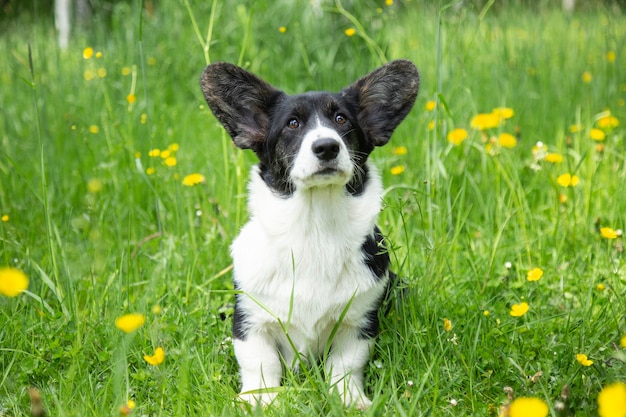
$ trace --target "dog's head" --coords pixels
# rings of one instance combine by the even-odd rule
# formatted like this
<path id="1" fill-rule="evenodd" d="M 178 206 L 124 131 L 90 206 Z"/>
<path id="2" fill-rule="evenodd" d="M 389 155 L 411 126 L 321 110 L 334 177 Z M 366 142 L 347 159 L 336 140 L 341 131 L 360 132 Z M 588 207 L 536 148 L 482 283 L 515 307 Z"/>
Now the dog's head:
<path id="1" fill-rule="evenodd" d="M 217 63 L 209 65 L 202 74 L 201 85 L 208 105 L 239 148 L 254 150 L 260 161 L 260 172 L 266 184 L 280 194 L 289 195 L 296 189 L 334 185 L 346 186 L 353 195 L 360 193 L 367 178 L 366 160 L 373 149 L 388 142 L 394 130 L 412 108 L 419 89 L 419 73 L 411 61 L 400 60 L 384 65 L 337 93 L 313 92 L 289 96 L 244 69 L 228 63 Z"/>

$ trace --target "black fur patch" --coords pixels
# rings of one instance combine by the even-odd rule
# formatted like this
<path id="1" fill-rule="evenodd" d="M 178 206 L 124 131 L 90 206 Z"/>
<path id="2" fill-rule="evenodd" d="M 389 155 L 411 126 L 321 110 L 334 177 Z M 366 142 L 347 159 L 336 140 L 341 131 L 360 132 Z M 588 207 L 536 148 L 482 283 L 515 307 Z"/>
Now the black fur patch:
<path id="1" fill-rule="evenodd" d="M 381 279 L 386 276 L 389 268 L 390 260 L 383 235 L 378 227 L 376 226 L 372 234 L 368 236 L 362 245 L 362 251 L 364 255 L 366 265 L 377 278 Z"/>

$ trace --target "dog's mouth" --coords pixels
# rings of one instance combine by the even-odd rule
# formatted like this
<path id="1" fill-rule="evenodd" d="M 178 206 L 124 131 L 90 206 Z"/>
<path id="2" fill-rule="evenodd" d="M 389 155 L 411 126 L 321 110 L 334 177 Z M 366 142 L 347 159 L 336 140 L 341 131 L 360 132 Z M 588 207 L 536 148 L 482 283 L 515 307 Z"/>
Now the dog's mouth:
<path id="1" fill-rule="evenodd" d="M 341 172 L 335 167 L 323 167 L 312 175 L 317 176 L 326 176 L 339 174 Z"/>

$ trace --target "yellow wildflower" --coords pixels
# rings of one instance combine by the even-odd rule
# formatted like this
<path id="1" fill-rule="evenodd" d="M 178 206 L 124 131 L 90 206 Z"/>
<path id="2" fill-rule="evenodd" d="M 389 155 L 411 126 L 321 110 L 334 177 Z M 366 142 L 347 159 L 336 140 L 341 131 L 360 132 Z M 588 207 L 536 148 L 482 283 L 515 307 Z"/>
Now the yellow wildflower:
<path id="1" fill-rule="evenodd" d="M 161 150 L 158 148 L 153 148 L 155 149 L 151 149 L 148 153 L 148 156 L 153 157 L 159 157 L 161 153 Z"/>
<path id="2" fill-rule="evenodd" d="M 557 177 L 557 183 L 562 186 L 565 187 L 574 187 L 579 184 L 580 180 L 578 176 L 570 174 L 571 173 L 566 173 Z"/>
<path id="3" fill-rule="evenodd" d="M 93 134 L 97 134 L 99 131 L 99 127 L 96 125 L 90 125 L 88 131 Z"/>
<path id="4" fill-rule="evenodd" d="M 392 6 L 393 4 L 393 0 L 385 0 L 385 4 L 388 6 Z"/>
<path id="5" fill-rule="evenodd" d="M 425 107 L 426 111 L 431 111 L 435 110 L 436 106 L 436 101 L 430 100 L 428 102 L 427 100 Z"/>
<path id="6" fill-rule="evenodd" d="M 593 363 L 593 361 L 588 359 L 587 355 L 586 354 L 578 353 L 580 354 L 576 354 L 576 360 L 582 365 L 587 367 L 592 365 Z"/>
<path id="7" fill-rule="evenodd" d="M 146 124 L 147 122 L 148 117 L 146 113 L 142 113 L 140 117 L 140 120 L 141 124 Z"/>
<path id="8" fill-rule="evenodd" d="M 498 141 L 501 147 L 507 148 L 511 148 L 516 147 L 517 143 L 516 137 L 508 133 L 501 133 L 498 138 Z"/>
<path id="9" fill-rule="evenodd" d="M 93 194 L 99 193 L 102 190 L 103 186 L 101 179 L 93 178 L 87 181 L 87 191 Z"/>
<path id="10" fill-rule="evenodd" d="M 150 364 L 151 365 L 155 366 L 159 365 L 164 361 L 165 353 L 162 347 L 157 347 L 153 355 L 145 355 L 143 356 L 144 360 Z"/>
<path id="11" fill-rule="evenodd" d="M 620 345 L 622 348 L 626 348 L 626 335 L 624 335 L 620 340 Z"/>
<path id="12" fill-rule="evenodd" d="M 604 291 L 606 288 L 605 284 L 601 283 L 599 283 L 598 285 L 597 283 L 596 289 L 599 291 Z"/>
<path id="13" fill-rule="evenodd" d="M 468 134 L 466 130 L 462 128 L 456 128 L 448 133 L 447 138 L 448 142 L 454 145 L 460 145 L 468 136 Z"/>
<path id="14" fill-rule="evenodd" d="M 500 123 L 501 117 L 493 113 L 480 113 L 475 116 L 471 119 L 470 125 L 473 129 L 480 130 L 485 130 L 497 127 Z"/>
<path id="15" fill-rule="evenodd" d="M 594 128 L 590 130 L 590 138 L 597 141 L 601 141 L 605 140 L 606 136 L 606 135 L 602 130 L 595 128 Z"/>
<path id="16" fill-rule="evenodd" d="M 408 149 L 404 146 L 397 146 L 392 149 L 392 153 L 397 156 L 402 156 L 407 154 L 408 153 Z"/>
<path id="17" fill-rule="evenodd" d="M 545 401 L 538 398 L 526 397 L 518 397 L 509 405 L 508 416 L 511 417 L 546 417 L 550 411 Z"/>
<path id="18" fill-rule="evenodd" d="M 121 73 L 123 76 L 127 76 L 131 74 L 131 68 L 126 66 L 122 68 Z"/>
<path id="19" fill-rule="evenodd" d="M 446 332 L 450 332 L 452 329 L 452 324 L 450 320 L 446 318 L 443 319 L 444 324 L 443 325 L 444 329 Z"/>
<path id="20" fill-rule="evenodd" d="M 94 51 L 92 47 L 86 47 L 83 51 L 83 57 L 86 61 L 87 60 L 93 57 L 94 53 Z"/>
<path id="21" fill-rule="evenodd" d="M 182 183 L 186 186 L 194 186 L 198 184 L 206 182 L 205 181 L 205 177 L 201 174 L 197 173 L 193 173 L 188 175 L 184 177 Z"/>
<path id="22" fill-rule="evenodd" d="M 602 417 L 624 417 L 626 414 L 626 384 L 620 382 L 616 382 L 604 387 L 599 394 L 597 399 L 598 405 L 598 414 Z"/>
<path id="23" fill-rule="evenodd" d="M 529 310 L 529 305 L 525 302 L 520 302 L 522 303 L 512 305 L 510 313 L 511 316 L 516 317 L 520 317 L 526 314 Z"/>
<path id="24" fill-rule="evenodd" d="M 29 284 L 29 280 L 25 273 L 16 268 L 8 267 L 0 268 L 0 294 L 9 297 L 15 297 L 27 290 Z"/>
<path id="25" fill-rule="evenodd" d="M 287 29 L 285 26 L 280 26 L 279 29 L 278 29 L 280 33 L 286 33 Z"/>
<path id="26" fill-rule="evenodd" d="M 166 158 L 164 162 L 165 162 L 165 165 L 169 167 L 173 167 L 177 165 L 177 161 L 176 157 L 171 156 L 167 158 Z"/>
<path id="27" fill-rule="evenodd" d="M 140 313 L 130 313 L 116 318 L 115 322 L 115 326 L 122 331 L 126 333 L 131 333 L 142 327 L 145 322 L 145 316 Z"/>
<path id="28" fill-rule="evenodd" d="M 107 72 L 106 68 L 102 67 L 100 68 L 98 68 L 97 73 L 98 77 L 103 78 L 105 78 L 107 74 Z"/>
<path id="29" fill-rule="evenodd" d="M 356 34 L 356 29 L 352 28 L 349 28 L 345 30 L 344 33 L 346 36 L 350 37 Z"/>
<path id="30" fill-rule="evenodd" d="M 592 76 L 590 72 L 588 71 L 584 71 L 581 77 L 583 82 L 586 83 L 591 83 L 592 80 Z"/>
<path id="31" fill-rule="evenodd" d="M 514 113 L 513 109 L 505 107 L 499 107 L 501 108 L 496 108 L 492 110 L 492 114 L 493 114 L 502 119 L 509 119 L 513 117 Z"/>
<path id="32" fill-rule="evenodd" d="M 547 155 L 546 153 L 545 160 L 548 162 L 556 164 L 557 163 L 562 163 L 563 159 L 563 157 L 561 154 L 555 153 L 548 153 Z"/>
<path id="33" fill-rule="evenodd" d="M 151 175 L 155 174 L 156 170 L 154 167 L 150 167 L 146 169 L 146 173 L 147 175 Z"/>
<path id="34" fill-rule="evenodd" d="M 179 144 L 177 143 L 173 143 L 169 145 L 168 146 L 168 150 L 172 152 L 177 152 L 179 149 Z"/>
<path id="35" fill-rule="evenodd" d="M 619 126 L 619 121 L 616 117 L 609 114 L 607 115 L 602 117 L 597 120 L 597 124 L 598 128 L 603 129 L 610 129 L 615 128 Z"/>
<path id="36" fill-rule="evenodd" d="M 619 236 L 618 235 L 617 231 L 611 228 L 607 227 L 601 227 L 600 230 L 601 236 L 607 239 L 615 239 Z"/>
<path id="37" fill-rule="evenodd" d="M 391 168 L 390 171 L 392 175 L 398 175 L 402 174 L 405 170 L 405 166 L 403 165 L 398 165 Z"/>
<path id="38" fill-rule="evenodd" d="M 537 281 L 541 279 L 544 273 L 542 269 L 537 267 L 528 271 L 526 277 L 528 282 L 529 281 Z"/>
<path id="39" fill-rule="evenodd" d="M 171 151 L 168 149 L 161 151 L 159 156 L 163 159 L 166 159 L 170 157 L 171 155 Z"/>
<path id="40" fill-rule="evenodd" d="M 126 99 L 129 104 L 132 104 L 136 102 L 136 96 L 132 93 L 131 93 L 127 95 Z"/>
<path id="41" fill-rule="evenodd" d="M 584 128 L 585 127 L 581 124 L 571 124 L 569 128 L 570 133 L 577 133 L 581 132 Z"/>
<path id="42" fill-rule="evenodd" d="M 608 51 L 606 55 L 606 58 L 609 63 L 614 63 L 616 58 L 616 56 L 615 52 L 611 51 Z"/>
<path id="43" fill-rule="evenodd" d="M 7 214 L 3 214 L 1 218 L 2 222 L 8 222 L 10 220 L 10 216 Z"/>

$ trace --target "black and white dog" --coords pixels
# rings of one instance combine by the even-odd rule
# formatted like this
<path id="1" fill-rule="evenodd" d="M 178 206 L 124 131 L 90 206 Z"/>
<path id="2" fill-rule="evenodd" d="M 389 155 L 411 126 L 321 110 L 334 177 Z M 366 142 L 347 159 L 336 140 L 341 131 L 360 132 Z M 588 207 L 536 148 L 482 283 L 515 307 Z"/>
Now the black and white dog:
<path id="1" fill-rule="evenodd" d="M 242 398 L 251 403 L 267 404 L 272 401 L 281 382 L 282 363 L 296 368 L 301 359 L 325 357 L 326 373 L 345 404 L 364 408 L 371 404 L 363 389 L 364 372 L 378 327 L 377 313 L 390 281 L 389 258 L 382 235 L 375 223 L 380 210 L 383 190 L 380 174 L 367 160 L 374 147 L 385 145 L 395 129 L 412 108 L 419 90 L 419 73 L 411 61 L 397 60 L 381 67 L 337 93 L 321 92 L 287 95 L 244 69 L 228 63 L 216 63 L 208 66 L 202 74 L 201 85 L 208 105 L 239 148 L 254 150 L 260 162 L 252 171 L 249 186 L 250 219 L 232 245 L 235 288 L 240 291 L 236 297 L 233 332 L 234 349 L 241 370 Z"/>

